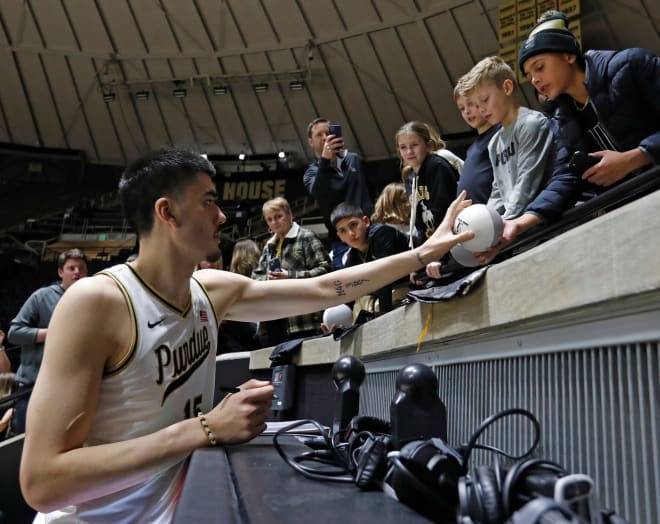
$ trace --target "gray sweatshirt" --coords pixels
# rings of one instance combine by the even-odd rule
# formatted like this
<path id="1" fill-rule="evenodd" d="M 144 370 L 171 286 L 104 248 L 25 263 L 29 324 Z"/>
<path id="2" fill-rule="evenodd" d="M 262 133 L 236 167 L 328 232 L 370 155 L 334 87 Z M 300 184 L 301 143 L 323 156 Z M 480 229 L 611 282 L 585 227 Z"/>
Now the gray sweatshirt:
<path id="1" fill-rule="evenodd" d="M 554 141 L 554 137 L 543 114 L 522 106 L 515 121 L 510 125 L 497 131 L 489 143 L 488 147 L 490 159 L 493 166 L 493 185 L 491 195 L 487 205 L 498 211 L 506 220 L 520 216 L 539 193 L 549 178 L 551 167 L 550 162 Z"/>
<path id="2" fill-rule="evenodd" d="M 48 327 L 54 309 L 65 291 L 58 282 L 39 289 L 32 293 L 23 305 L 17 315 L 11 322 L 7 336 L 9 342 L 21 346 L 21 363 L 16 374 L 16 381 L 33 386 L 40 368 L 43 355 L 44 344 L 36 342 L 38 330 Z"/>

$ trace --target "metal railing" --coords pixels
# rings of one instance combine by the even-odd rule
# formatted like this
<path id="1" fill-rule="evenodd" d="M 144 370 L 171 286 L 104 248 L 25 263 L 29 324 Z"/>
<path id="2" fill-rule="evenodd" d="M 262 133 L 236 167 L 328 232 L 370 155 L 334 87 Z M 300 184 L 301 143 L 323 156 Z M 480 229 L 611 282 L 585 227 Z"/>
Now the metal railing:
<path id="1" fill-rule="evenodd" d="M 563 214 L 560 219 L 550 224 L 534 228 L 523 234 L 509 246 L 502 250 L 502 256 L 507 256 L 533 246 L 539 242 L 547 240 L 594 218 L 608 211 L 615 209 L 654 191 L 660 189 L 660 165 L 633 177 L 582 203 L 570 209 Z"/>

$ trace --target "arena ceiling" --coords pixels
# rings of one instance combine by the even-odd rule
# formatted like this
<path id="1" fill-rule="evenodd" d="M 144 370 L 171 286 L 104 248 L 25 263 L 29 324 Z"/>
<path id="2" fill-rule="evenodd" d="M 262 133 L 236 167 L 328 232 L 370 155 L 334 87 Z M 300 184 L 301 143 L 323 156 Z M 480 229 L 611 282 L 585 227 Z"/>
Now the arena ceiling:
<path id="1" fill-rule="evenodd" d="M 0 0 L 0 142 L 46 148 L 82 150 L 88 162 L 121 165 L 150 149 L 175 145 L 218 155 L 269 155 L 285 149 L 298 164 L 309 160 L 305 125 L 318 114 L 342 123 L 349 147 L 371 160 L 393 157 L 393 134 L 403 122 L 414 119 L 429 121 L 447 135 L 468 131 L 453 104 L 452 85 L 480 58 L 498 52 L 498 2 L 493 0 Z M 660 3 L 655 0 L 582 0 L 582 37 L 587 47 L 615 48 L 644 46 L 660 52 Z M 265 92 L 255 93 L 255 84 L 267 85 Z M 303 82 L 303 89 L 293 90 L 296 80 Z M 522 93 L 529 103 L 529 90 Z"/>

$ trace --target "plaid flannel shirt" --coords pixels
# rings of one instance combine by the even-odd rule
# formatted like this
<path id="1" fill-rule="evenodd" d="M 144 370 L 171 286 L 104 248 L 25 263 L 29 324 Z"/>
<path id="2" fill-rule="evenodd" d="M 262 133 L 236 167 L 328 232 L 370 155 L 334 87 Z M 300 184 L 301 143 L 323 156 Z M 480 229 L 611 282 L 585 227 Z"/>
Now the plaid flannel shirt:
<path id="1" fill-rule="evenodd" d="M 289 278 L 310 278 L 330 272 L 332 268 L 330 257 L 325 247 L 319 238 L 312 232 L 301 227 L 295 221 L 284 239 L 280 257 L 282 269 L 287 270 Z M 288 325 L 287 332 L 293 338 L 299 333 L 314 330 L 320 332 L 320 325 L 322 321 L 322 311 L 288 318 Z M 251 275 L 254 280 L 267 280 L 268 264 L 276 255 L 278 240 L 274 234 L 265 245 L 257 266 Z"/>

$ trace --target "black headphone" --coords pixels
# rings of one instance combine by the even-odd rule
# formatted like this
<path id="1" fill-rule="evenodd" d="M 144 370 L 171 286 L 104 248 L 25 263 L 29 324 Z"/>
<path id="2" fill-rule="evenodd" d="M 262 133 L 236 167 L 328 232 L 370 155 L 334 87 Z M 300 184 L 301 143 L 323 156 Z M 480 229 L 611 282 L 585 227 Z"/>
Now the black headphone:
<path id="1" fill-rule="evenodd" d="M 470 455 L 473 449 L 483 449 L 499 453 L 513 460 L 518 460 L 532 453 L 538 444 L 540 437 L 540 425 L 532 413 L 522 408 L 512 408 L 500 412 L 485 419 L 471 436 L 467 444 L 455 449 L 439 438 L 414 441 L 405 444 L 399 452 L 388 453 L 389 468 L 385 480 L 399 500 L 433 520 L 438 521 L 454 520 L 459 503 L 459 479 L 466 478 Z M 511 415 L 518 415 L 527 418 L 533 426 L 533 441 L 527 452 L 520 456 L 512 456 L 492 446 L 477 443 L 480 436 L 488 427 L 498 420 Z M 489 512 L 500 514 L 508 514 L 503 507 L 505 500 L 501 498 L 500 480 L 503 476 L 497 468 L 494 472 L 483 472 L 484 486 L 479 485 L 479 495 L 473 495 L 471 490 L 468 499 L 472 500 L 476 496 L 485 500 Z M 517 480 L 513 477 L 508 484 L 517 485 Z M 476 522 L 491 522 L 486 520 Z"/>
<path id="2" fill-rule="evenodd" d="M 389 466 L 385 481 L 395 493 L 398 500 L 434 521 L 453 520 L 458 502 L 457 486 L 459 478 L 465 474 L 462 455 L 438 437 L 423 441 L 413 441 L 404 445 L 399 452 L 391 452 L 388 456 Z"/>
<path id="3" fill-rule="evenodd" d="M 558 478 L 567 474 L 564 468 L 551 461 L 535 459 L 516 462 L 505 474 L 499 464 L 494 467 L 486 466 L 477 467 L 472 476 L 465 476 L 460 479 L 458 485 L 459 507 L 458 518 L 459 524 L 501 524 L 517 510 L 533 499 L 544 496 L 552 498 L 555 484 Z"/>
<path id="4" fill-rule="evenodd" d="M 459 501 L 458 522 L 462 524 L 484 523 L 489 524 L 500 523 L 506 518 L 500 494 L 500 487 L 503 481 L 501 468 L 498 463 L 494 469 L 488 466 L 480 466 L 475 469 L 472 476 L 464 476 L 459 479 L 458 488 Z"/>
<path id="5" fill-rule="evenodd" d="M 375 417 L 367 416 L 355 416 L 346 427 L 345 437 L 348 443 L 348 468 L 353 475 L 357 486 L 363 490 L 379 488 L 386 474 L 387 454 L 390 450 L 391 432 L 391 426 L 389 422 Z"/>
<path id="6" fill-rule="evenodd" d="M 352 418 L 345 430 L 331 435 L 315 420 L 300 420 L 280 429 L 273 437 L 273 444 L 278 453 L 290 467 L 309 479 L 349 483 L 355 482 L 361 489 L 368 489 L 379 486 L 385 475 L 386 456 L 389 450 L 390 424 L 386 421 L 374 417 L 358 416 Z M 293 435 L 297 427 L 310 423 L 318 429 L 320 436 L 313 439 L 312 450 L 290 457 L 279 443 L 279 437 L 288 434 Z M 304 465 L 305 462 L 313 462 L 323 465 L 320 467 Z"/>
<path id="7" fill-rule="evenodd" d="M 389 422 L 379 418 L 370 416 L 356 416 L 351 419 L 345 431 L 345 440 L 349 442 L 349 446 L 354 442 L 365 436 L 370 434 L 372 436 L 381 434 L 384 435 L 391 435 L 391 426 Z"/>

